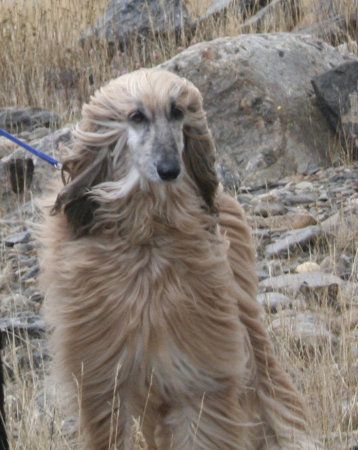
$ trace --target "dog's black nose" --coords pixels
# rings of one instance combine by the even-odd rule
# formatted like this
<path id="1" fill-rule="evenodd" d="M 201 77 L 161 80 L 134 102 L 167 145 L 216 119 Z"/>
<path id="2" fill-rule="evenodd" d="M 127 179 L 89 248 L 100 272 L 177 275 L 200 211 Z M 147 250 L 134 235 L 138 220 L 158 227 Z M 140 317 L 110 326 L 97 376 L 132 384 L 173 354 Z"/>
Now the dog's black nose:
<path id="1" fill-rule="evenodd" d="M 163 181 L 168 181 L 176 179 L 180 173 L 180 167 L 178 163 L 177 162 L 167 161 L 161 161 L 157 166 L 157 170 L 158 174 Z"/>

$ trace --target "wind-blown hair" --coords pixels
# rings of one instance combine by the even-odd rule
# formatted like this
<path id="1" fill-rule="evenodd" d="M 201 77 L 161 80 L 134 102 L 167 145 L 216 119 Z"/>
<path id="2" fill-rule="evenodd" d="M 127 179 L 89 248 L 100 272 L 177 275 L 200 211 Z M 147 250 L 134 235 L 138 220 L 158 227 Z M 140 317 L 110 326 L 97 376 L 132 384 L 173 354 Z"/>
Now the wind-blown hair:
<path id="1" fill-rule="evenodd" d="M 63 206 L 77 231 L 80 235 L 90 227 L 96 205 L 88 199 L 87 195 L 92 186 L 96 186 L 109 182 L 116 182 L 119 189 L 126 195 L 136 183 L 140 183 L 140 174 L 132 167 L 125 149 L 127 142 L 127 117 L 133 109 L 133 105 L 145 103 L 153 110 L 166 102 L 168 98 L 174 98 L 185 110 L 185 119 L 183 130 L 185 143 L 183 159 L 187 170 L 195 182 L 208 208 L 212 213 L 216 212 L 215 201 L 215 194 L 218 182 L 214 166 L 215 160 L 215 147 L 208 127 L 200 93 L 189 81 L 176 77 L 172 75 L 163 80 L 163 71 L 142 71 L 135 72 L 135 76 L 128 74 L 111 81 L 108 85 L 96 92 L 90 104 L 84 105 L 82 112 L 83 119 L 74 132 L 75 144 L 73 155 L 64 162 L 62 171 L 65 187 L 59 195 L 52 212 L 58 212 Z M 84 218 L 83 223 L 78 223 L 79 215 Z M 153 91 L 160 94 L 152 97 Z"/>
<path id="2" fill-rule="evenodd" d="M 278 363 L 261 318 L 261 310 L 256 301 L 257 282 L 251 234 L 242 209 L 219 185 L 214 168 L 215 148 L 207 123 L 200 93 L 190 82 L 166 71 L 153 69 L 137 71 L 114 80 L 96 93 L 89 104 L 83 107 L 83 118 L 76 130 L 73 155 L 64 162 L 63 176 L 64 184 L 42 228 L 42 284 L 46 292 L 45 313 L 52 333 L 55 373 L 68 387 L 74 410 L 79 409 L 86 449 L 131 449 L 136 448 L 167 449 L 313 449 L 305 406 L 300 396 Z"/>

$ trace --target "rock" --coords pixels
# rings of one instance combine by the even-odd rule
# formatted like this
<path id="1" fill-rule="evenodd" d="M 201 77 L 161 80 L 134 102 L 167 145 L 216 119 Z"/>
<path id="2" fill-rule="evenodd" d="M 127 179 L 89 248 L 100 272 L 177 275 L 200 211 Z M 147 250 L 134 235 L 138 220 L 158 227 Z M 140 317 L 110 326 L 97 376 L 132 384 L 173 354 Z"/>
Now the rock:
<path id="1" fill-rule="evenodd" d="M 21 278 L 22 283 L 23 282 L 29 280 L 33 278 L 39 274 L 39 266 L 40 265 L 36 264 L 30 268 Z"/>
<path id="2" fill-rule="evenodd" d="M 210 126 L 216 141 L 219 158 L 230 160 L 242 172 L 242 183 L 246 186 L 266 185 L 311 164 L 315 166 L 326 166 L 331 163 L 331 158 L 327 153 L 327 148 L 331 148 L 331 154 L 338 154 L 339 146 L 335 143 L 330 129 L 315 102 L 311 81 L 313 77 L 347 61 L 337 50 L 327 44 L 309 37 L 286 33 L 276 34 L 253 34 L 222 38 L 194 45 L 160 66 L 190 79 L 202 92 Z"/>
<path id="3" fill-rule="evenodd" d="M 185 4 L 180 0 L 166 0 L 162 1 L 156 0 L 112 0 L 108 5 L 104 17 L 91 27 L 81 39 L 91 39 L 104 36 L 109 44 L 119 45 L 122 49 L 137 40 L 144 42 L 145 38 L 154 37 L 159 34 L 165 34 L 175 32 L 181 32 L 186 25 L 189 25 L 189 20 Z"/>
<path id="4" fill-rule="evenodd" d="M 297 273 L 301 273 L 317 271 L 321 270 L 321 269 L 320 265 L 312 261 L 307 261 L 307 262 L 300 264 L 296 267 L 295 272 Z"/>
<path id="5" fill-rule="evenodd" d="M 299 205 L 312 203 L 316 201 L 318 197 L 314 194 L 310 193 L 304 193 L 298 192 L 300 193 L 287 195 L 283 201 L 284 205 Z"/>
<path id="6" fill-rule="evenodd" d="M 0 127 L 8 131 L 17 133 L 26 130 L 31 131 L 38 127 L 44 126 L 48 128 L 58 127 L 60 120 L 60 116 L 53 112 L 40 108 L 29 107 L 18 109 L 11 107 L 6 108 L 0 108 Z"/>
<path id="7" fill-rule="evenodd" d="M 295 185 L 295 189 L 301 191 L 308 190 L 312 190 L 313 188 L 314 187 L 312 182 L 306 181 L 301 181 Z"/>
<path id="8" fill-rule="evenodd" d="M 358 155 L 358 61 L 352 61 L 339 66 L 314 78 L 312 82 L 318 100 L 318 104 L 334 131 L 338 132 L 342 143 L 346 148 L 347 154 L 352 154 L 352 147 L 356 158 Z"/>
<path id="9" fill-rule="evenodd" d="M 289 252 L 298 247 L 303 248 L 312 243 L 319 237 L 325 234 L 338 239 L 341 235 L 341 239 L 347 238 L 349 232 L 354 233 L 356 229 L 356 224 L 358 213 L 358 209 L 354 207 L 348 207 L 343 210 L 336 213 L 325 220 L 319 225 L 311 225 L 304 228 L 288 231 L 282 235 L 274 242 L 268 245 L 265 250 L 266 256 L 271 256 Z M 358 236 L 358 231 L 356 233 Z"/>
<path id="10" fill-rule="evenodd" d="M 24 243 L 25 244 L 29 242 L 31 238 L 31 234 L 30 232 L 26 230 L 26 231 L 12 235 L 7 237 L 4 242 L 7 247 L 12 247 L 16 244 Z"/>
<path id="11" fill-rule="evenodd" d="M 315 240 L 318 236 L 322 234 L 322 230 L 320 226 L 316 225 L 312 225 L 304 228 L 288 231 L 281 237 L 273 243 L 266 246 L 265 251 L 266 256 L 270 257 L 271 256 L 283 253 L 287 253 L 297 247 L 303 248 Z"/>

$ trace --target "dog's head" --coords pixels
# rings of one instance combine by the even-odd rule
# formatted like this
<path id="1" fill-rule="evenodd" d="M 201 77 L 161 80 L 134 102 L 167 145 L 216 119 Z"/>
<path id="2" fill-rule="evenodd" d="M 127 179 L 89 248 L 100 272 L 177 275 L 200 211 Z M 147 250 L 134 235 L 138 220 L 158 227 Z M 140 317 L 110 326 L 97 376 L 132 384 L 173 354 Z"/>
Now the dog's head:
<path id="1" fill-rule="evenodd" d="M 84 105 L 82 113 L 83 118 L 74 133 L 75 142 L 73 155 L 63 163 L 63 177 L 65 186 L 58 196 L 53 211 L 63 210 L 74 227 L 80 228 L 82 233 L 90 224 L 93 210 L 96 206 L 88 194 L 95 186 L 108 186 L 111 182 L 113 196 L 124 197 L 137 185 L 143 186 L 149 183 L 169 184 L 181 182 L 185 171 L 194 181 L 207 209 L 211 213 L 216 212 L 215 197 L 218 182 L 214 166 L 215 158 L 215 149 L 207 124 L 201 96 L 197 88 L 189 81 L 164 70 L 152 69 L 144 69 L 117 78 L 95 93 L 89 104 Z"/>

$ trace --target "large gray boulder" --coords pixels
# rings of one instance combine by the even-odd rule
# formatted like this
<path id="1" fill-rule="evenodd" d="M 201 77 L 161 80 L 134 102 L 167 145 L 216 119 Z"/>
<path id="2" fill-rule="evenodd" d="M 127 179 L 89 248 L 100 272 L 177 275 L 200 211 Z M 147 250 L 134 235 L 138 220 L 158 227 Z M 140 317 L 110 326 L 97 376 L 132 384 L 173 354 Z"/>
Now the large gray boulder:
<path id="1" fill-rule="evenodd" d="M 338 152 L 338 147 L 334 140 L 334 135 L 317 105 L 311 82 L 312 78 L 349 60 L 328 44 L 310 37 L 288 33 L 277 34 L 253 34 L 222 38 L 192 46 L 160 66 L 191 80 L 202 92 L 210 126 L 216 141 L 219 159 L 234 167 L 239 167 L 245 184 L 258 184 L 279 179 L 290 173 L 311 171 L 320 166 L 328 166 Z"/>
<path id="2" fill-rule="evenodd" d="M 108 43 L 118 45 L 124 48 L 132 39 L 142 40 L 149 36 L 153 37 L 157 34 L 179 31 L 189 22 L 188 15 L 184 2 L 180 0 L 112 0 L 109 4 L 105 13 L 104 17 L 91 27 L 83 38 L 105 37 Z"/>
<path id="3" fill-rule="evenodd" d="M 346 63 L 336 68 L 314 78 L 312 82 L 318 101 L 320 107 L 334 131 L 337 132 L 341 139 L 342 145 L 346 148 L 347 154 L 358 156 L 358 61 Z"/>

